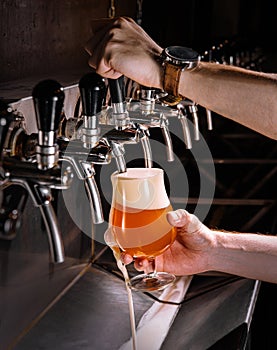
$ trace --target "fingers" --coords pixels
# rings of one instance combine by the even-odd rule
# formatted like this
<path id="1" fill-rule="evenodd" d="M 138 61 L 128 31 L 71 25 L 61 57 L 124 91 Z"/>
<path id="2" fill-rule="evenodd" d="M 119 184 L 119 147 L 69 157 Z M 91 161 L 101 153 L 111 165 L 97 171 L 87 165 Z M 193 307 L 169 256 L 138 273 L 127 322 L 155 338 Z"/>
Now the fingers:
<path id="1" fill-rule="evenodd" d="M 134 258 L 130 255 L 123 252 L 121 254 L 121 260 L 124 265 L 128 265 L 128 264 L 132 263 L 133 259 Z"/>
<path id="2" fill-rule="evenodd" d="M 130 255 L 123 252 L 121 254 L 121 260 L 124 265 L 127 265 L 133 262 L 134 260 L 134 266 L 136 270 L 141 271 L 145 271 L 150 267 L 148 266 L 152 264 L 147 259 L 143 258 L 139 258 L 133 259 L 134 258 Z"/>
<path id="3" fill-rule="evenodd" d="M 136 270 L 141 271 L 146 271 L 144 272 L 148 271 L 150 265 L 152 265 L 149 261 L 148 259 L 142 258 L 137 258 L 134 262 L 134 266 Z"/>

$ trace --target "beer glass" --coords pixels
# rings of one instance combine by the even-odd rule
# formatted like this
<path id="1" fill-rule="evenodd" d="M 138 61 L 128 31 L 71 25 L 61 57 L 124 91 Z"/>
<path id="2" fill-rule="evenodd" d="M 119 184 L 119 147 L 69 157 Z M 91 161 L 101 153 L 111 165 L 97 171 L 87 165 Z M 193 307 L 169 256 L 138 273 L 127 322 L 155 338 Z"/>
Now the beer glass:
<path id="1" fill-rule="evenodd" d="M 126 172 L 122 173 L 114 172 L 111 177 L 113 192 L 109 222 L 114 238 L 120 249 L 135 258 L 145 258 L 150 261 L 153 268 L 151 272 L 140 274 L 130 279 L 130 287 L 135 290 L 148 291 L 159 290 L 164 288 L 175 280 L 175 276 L 166 272 L 155 272 L 155 257 L 161 254 L 168 249 L 175 239 L 176 235 L 176 228 L 171 226 L 168 222 L 165 214 L 172 209 L 165 187 L 163 170 L 158 168 L 128 168 Z"/>

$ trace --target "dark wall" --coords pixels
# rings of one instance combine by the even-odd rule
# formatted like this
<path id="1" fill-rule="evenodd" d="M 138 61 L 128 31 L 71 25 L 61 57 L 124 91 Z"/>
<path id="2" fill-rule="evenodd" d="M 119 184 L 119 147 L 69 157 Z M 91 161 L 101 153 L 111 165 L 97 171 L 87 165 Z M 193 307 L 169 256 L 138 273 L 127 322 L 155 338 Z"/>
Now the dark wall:
<path id="1" fill-rule="evenodd" d="M 90 35 L 90 19 L 94 18 L 107 17 L 110 4 L 110 0 L 13 0 L 2 0 L 0 3 L 0 68 L 0 82 L 28 77 L 63 70 L 68 70 L 87 65 L 87 56 L 83 48 L 84 44 Z M 121 15 L 135 16 L 136 6 L 135 0 L 119 0 L 115 2 L 116 12 L 116 16 Z"/>
<path id="2" fill-rule="evenodd" d="M 0 83 L 48 73 L 65 71 L 87 66 L 87 55 L 82 47 L 90 35 L 90 27 L 89 22 L 91 18 L 107 17 L 110 4 L 110 0 L 1 0 L 0 5 Z M 222 38 L 238 36 L 243 36 L 247 41 L 265 46 L 267 50 L 276 50 L 276 39 L 277 31 L 275 23 L 275 12 L 271 0 L 173 0 L 169 1 L 161 0 L 143 0 L 143 6 L 142 25 L 150 35 L 159 42 L 162 47 L 173 44 L 189 46 L 199 50 L 204 50 Z M 135 0 L 116 0 L 115 5 L 116 9 L 115 16 L 124 15 L 136 18 L 137 5 Z"/>
<path id="3" fill-rule="evenodd" d="M 277 47 L 275 38 L 276 38 L 277 31 L 275 23 L 276 19 L 276 13 L 273 8 L 274 5 L 268 0 L 204 0 L 176 0 L 166 1 L 152 0 L 143 2 L 143 18 L 142 25 L 150 35 L 158 41 L 161 46 L 175 45 L 181 45 L 193 47 L 199 50 L 204 50 L 222 39 L 231 38 L 242 38 L 249 43 L 262 46 L 268 51 L 276 51 Z"/>

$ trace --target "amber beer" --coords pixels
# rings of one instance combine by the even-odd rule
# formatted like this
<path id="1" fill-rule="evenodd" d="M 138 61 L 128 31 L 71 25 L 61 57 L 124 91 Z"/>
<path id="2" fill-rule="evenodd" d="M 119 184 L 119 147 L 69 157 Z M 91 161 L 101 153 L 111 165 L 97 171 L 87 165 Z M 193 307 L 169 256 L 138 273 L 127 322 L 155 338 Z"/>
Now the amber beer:
<path id="1" fill-rule="evenodd" d="M 165 189 L 162 170 L 155 168 L 150 169 L 142 168 L 130 168 L 124 174 L 112 174 L 113 192 L 113 200 L 110 213 L 110 222 L 115 239 L 120 248 L 129 254 L 134 257 L 154 257 L 164 252 L 174 242 L 176 235 L 176 229 L 169 224 L 166 218 L 166 213 L 172 209 Z"/>

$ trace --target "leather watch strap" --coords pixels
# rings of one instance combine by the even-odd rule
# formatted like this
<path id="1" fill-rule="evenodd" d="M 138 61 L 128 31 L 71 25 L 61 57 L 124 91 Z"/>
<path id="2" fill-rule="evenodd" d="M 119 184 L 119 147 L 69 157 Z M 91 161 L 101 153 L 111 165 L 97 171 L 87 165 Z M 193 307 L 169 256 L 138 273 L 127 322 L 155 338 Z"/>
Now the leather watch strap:
<path id="1" fill-rule="evenodd" d="M 183 67 L 178 66 L 167 63 L 165 67 L 164 74 L 164 78 L 163 85 L 164 91 L 175 96 L 179 96 L 178 87 L 179 89 L 179 83 L 181 72 L 183 69 Z"/>
<path id="2" fill-rule="evenodd" d="M 179 103 L 183 98 L 184 97 L 180 96 L 178 91 L 179 89 L 179 82 L 181 73 L 183 69 L 183 67 L 182 67 L 168 63 L 164 66 L 164 71 L 163 90 L 168 94 L 160 99 L 161 102 L 166 104 L 170 106 L 173 106 Z"/>

